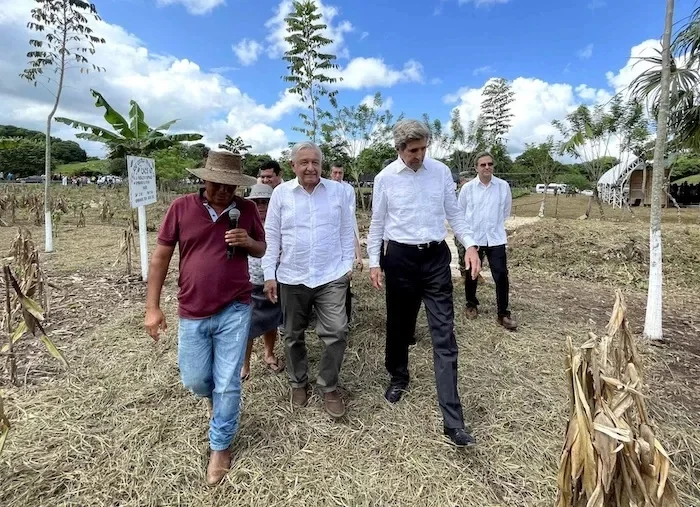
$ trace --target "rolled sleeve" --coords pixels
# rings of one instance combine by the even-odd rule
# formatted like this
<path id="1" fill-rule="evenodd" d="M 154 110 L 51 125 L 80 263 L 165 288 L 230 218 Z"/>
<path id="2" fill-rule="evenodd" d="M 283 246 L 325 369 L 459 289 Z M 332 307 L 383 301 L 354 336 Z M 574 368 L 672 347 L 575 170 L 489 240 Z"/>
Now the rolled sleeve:
<path id="1" fill-rule="evenodd" d="M 387 211 L 387 199 L 382 178 L 378 175 L 374 181 L 372 201 L 372 216 L 367 239 L 367 248 L 369 259 L 369 268 L 375 268 L 380 267 L 380 256 L 383 242 L 383 238 Z"/>

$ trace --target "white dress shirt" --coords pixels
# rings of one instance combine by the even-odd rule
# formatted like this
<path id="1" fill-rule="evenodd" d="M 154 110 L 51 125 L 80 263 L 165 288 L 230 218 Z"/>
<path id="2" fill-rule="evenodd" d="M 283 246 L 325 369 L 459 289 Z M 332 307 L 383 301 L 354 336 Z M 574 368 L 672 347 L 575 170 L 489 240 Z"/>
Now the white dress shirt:
<path id="1" fill-rule="evenodd" d="M 459 193 L 458 202 L 466 221 L 470 225 L 472 237 L 478 246 L 499 246 L 507 243 L 507 235 L 505 227 L 505 220 L 510 216 L 512 201 L 511 189 L 507 182 L 493 175 L 488 185 L 483 185 L 478 176 L 464 184 Z"/>
<path id="2" fill-rule="evenodd" d="M 346 192 L 348 201 L 350 203 L 351 213 L 353 221 L 353 225 L 355 237 L 359 242 L 359 229 L 357 224 L 356 213 L 356 196 L 354 187 L 348 183 L 344 181 L 340 182 Z"/>
<path id="3" fill-rule="evenodd" d="M 416 171 L 407 167 L 400 157 L 380 172 L 375 178 L 374 183 L 372 205 L 373 212 L 367 242 L 370 268 L 379 267 L 379 261 L 383 240 L 392 240 L 399 243 L 415 245 L 426 243 L 443 241 L 447 235 L 445 221 L 448 221 L 458 240 L 467 248 L 476 245 L 470 236 L 469 228 L 457 203 L 452 175 L 448 167 L 439 161 L 426 157 L 422 167 Z"/>
<path id="4" fill-rule="evenodd" d="M 311 193 L 307 192 L 296 178 L 276 186 L 271 196 L 265 222 L 266 251 L 262 263 L 265 281 L 275 279 L 280 283 L 292 285 L 303 285 L 314 288 L 338 279 L 352 270 L 354 256 L 353 223 L 346 191 L 340 183 L 323 178 Z"/>

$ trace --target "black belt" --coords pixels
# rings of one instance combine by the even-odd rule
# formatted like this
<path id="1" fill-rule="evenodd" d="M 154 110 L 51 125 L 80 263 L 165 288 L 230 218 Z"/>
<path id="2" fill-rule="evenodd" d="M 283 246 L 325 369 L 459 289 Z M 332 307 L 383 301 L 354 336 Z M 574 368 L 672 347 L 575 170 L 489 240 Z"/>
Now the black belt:
<path id="1" fill-rule="evenodd" d="M 410 248 L 420 250 L 426 250 L 442 245 L 445 241 L 434 241 L 425 243 L 417 244 L 408 244 L 397 242 L 389 239 L 389 243 L 405 248 Z"/>

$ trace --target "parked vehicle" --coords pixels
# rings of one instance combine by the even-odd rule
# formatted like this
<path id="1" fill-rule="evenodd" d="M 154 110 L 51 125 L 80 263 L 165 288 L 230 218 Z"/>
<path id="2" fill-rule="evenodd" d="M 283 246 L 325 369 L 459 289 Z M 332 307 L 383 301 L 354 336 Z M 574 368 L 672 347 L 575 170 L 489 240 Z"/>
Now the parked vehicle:
<path id="1" fill-rule="evenodd" d="M 552 183 L 547 186 L 546 191 L 547 194 L 566 194 L 568 186 L 565 184 Z M 538 184 L 535 189 L 536 193 L 545 193 L 545 184 Z"/>

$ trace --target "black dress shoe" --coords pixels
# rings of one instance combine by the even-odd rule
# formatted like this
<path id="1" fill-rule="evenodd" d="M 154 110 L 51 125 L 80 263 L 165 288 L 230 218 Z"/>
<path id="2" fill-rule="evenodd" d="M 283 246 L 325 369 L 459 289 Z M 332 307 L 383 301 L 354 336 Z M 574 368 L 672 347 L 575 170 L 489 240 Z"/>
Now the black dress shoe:
<path id="1" fill-rule="evenodd" d="M 407 388 L 407 384 L 390 384 L 385 394 L 385 397 L 388 402 L 394 404 L 398 402 Z"/>
<path id="2" fill-rule="evenodd" d="M 476 444 L 476 439 L 471 435 L 461 428 L 444 428 L 444 433 L 455 445 L 460 447 L 471 446 Z"/>

